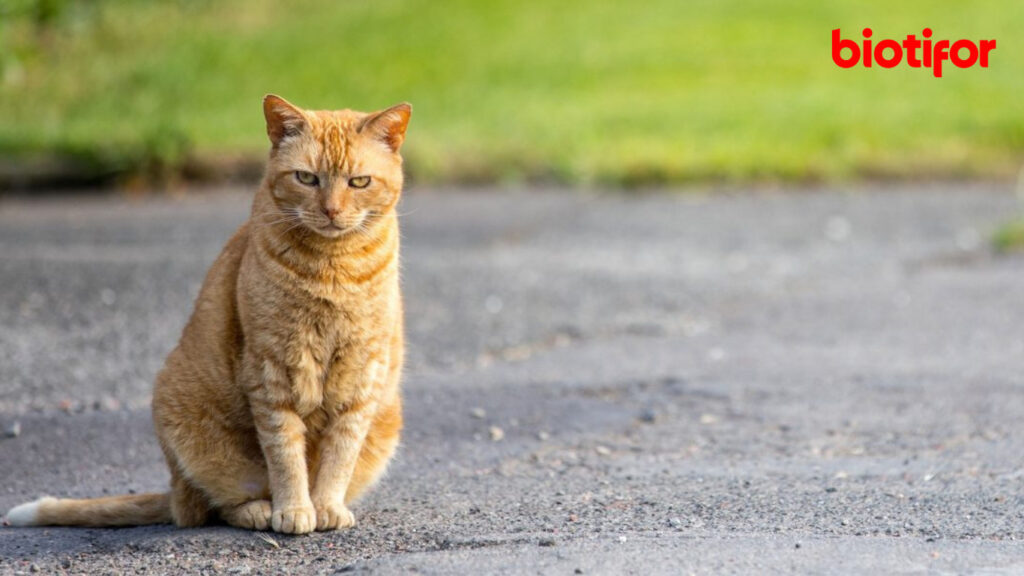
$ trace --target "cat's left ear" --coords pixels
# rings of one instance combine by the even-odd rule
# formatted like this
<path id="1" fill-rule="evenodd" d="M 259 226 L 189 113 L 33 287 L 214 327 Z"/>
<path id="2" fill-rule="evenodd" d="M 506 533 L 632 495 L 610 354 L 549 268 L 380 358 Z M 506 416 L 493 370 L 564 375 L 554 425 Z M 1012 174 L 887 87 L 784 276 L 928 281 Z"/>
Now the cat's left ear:
<path id="1" fill-rule="evenodd" d="M 305 126 L 306 120 L 304 115 L 300 109 L 279 96 L 269 94 L 262 100 L 267 127 L 267 133 L 275 150 L 286 137 L 298 135 Z"/>
<path id="2" fill-rule="evenodd" d="M 359 133 L 365 132 L 374 134 L 389 147 L 392 151 L 397 153 L 403 143 L 407 126 L 411 117 L 412 109 L 411 105 L 407 103 L 401 103 L 382 111 L 370 114 L 360 123 L 357 129 Z"/>

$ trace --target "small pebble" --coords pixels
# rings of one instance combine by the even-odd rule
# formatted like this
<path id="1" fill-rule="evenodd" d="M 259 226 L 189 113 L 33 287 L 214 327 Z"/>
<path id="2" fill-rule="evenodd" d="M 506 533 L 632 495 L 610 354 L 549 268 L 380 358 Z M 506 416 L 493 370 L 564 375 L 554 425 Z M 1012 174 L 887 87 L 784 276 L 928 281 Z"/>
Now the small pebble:
<path id="1" fill-rule="evenodd" d="M 538 541 L 539 546 L 546 547 L 551 547 L 556 545 L 556 541 L 552 538 L 542 538 Z"/>
<path id="2" fill-rule="evenodd" d="M 486 412 L 483 408 L 479 407 L 474 407 L 470 412 L 471 416 L 476 419 L 484 419 L 486 416 Z"/>
<path id="3" fill-rule="evenodd" d="M 538 440 L 545 441 L 550 438 L 550 434 L 544 431 L 541 431 L 537 433 L 537 435 Z"/>
<path id="4" fill-rule="evenodd" d="M 654 423 L 657 419 L 657 414 L 653 408 L 647 408 L 641 413 L 639 418 L 641 422 L 650 423 Z"/>
<path id="5" fill-rule="evenodd" d="M 490 426 L 489 431 L 490 437 L 493 442 L 498 442 L 504 439 L 505 435 L 504 431 L 500 428 L 496 426 Z"/>
<path id="6" fill-rule="evenodd" d="M 672 527 L 677 528 L 681 526 L 682 525 L 682 521 L 678 518 L 673 518 L 669 519 L 668 524 Z"/>
<path id="7" fill-rule="evenodd" d="M 104 397 L 93 402 L 93 409 L 99 411 L 116 411 L 120 409 L 121 405 L 119 400 L 110 396 L 104 396 Z"/>
<path id="8" fill-rule="evenodd" d="M 21 430 L 21 426 L 20 421 L 15 420 L 4 428 L 4 436 L 7 438 L 15 438 L 20 436 Z"/>
<path id="9" fill-rule="evenodd" d="M 100 295 L 101 301 L 107 306 L 112 306 L 116 301 L 116 292 L 109 288 L 105 288 L 101 290 Z"/>
<path id="10" fill-rule="evenodd" d="M 609 455 L 612 453 L 611 449 L 607 447 L 602 445 L 598 445 L 595 449 L 596 453 L 600 455 L 605 456 Z"/>

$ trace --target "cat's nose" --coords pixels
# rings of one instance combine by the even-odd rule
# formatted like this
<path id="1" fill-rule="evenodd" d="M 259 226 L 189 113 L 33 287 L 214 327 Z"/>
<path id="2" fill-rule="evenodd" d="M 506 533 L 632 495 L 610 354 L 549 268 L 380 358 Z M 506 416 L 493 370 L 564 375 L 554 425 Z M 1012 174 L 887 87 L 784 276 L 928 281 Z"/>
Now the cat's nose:
<path id="1" fill-rule="evenodd" d="M 339 210 L 334 208 L 328 208 L 324 207 L 326 208 L 322 208 L 323 213 L 331 220 L 333 221 L 339 213 Z"/>

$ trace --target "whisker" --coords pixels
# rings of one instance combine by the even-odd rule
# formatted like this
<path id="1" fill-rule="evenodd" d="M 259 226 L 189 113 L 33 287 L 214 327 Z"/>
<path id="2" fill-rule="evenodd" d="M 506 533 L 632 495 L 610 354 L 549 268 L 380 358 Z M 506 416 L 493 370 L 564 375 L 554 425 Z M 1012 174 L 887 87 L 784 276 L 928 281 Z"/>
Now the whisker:
<path id="1" fill-rule="evenodd" d="M 282 232 L 282 235 L 286 234 L 297 228 L 302 227 L 305 223 L 300 220 Z"/>
<path id="2" fill-rule="evenodd" d="M 298 220 L 294 217 L 287 217 L 283 218 L 277 220 L 264 222 L 257 222 L 259 225 L 268 227 L 273 226 L 280 224 L 292 222 Z"/>
<path id="3" fill-rule="evenodd" d="M 261 225 L 272 226 L 282 223 L 301 220 L 299 210 L 293 209 L 279 211 L 271 214 L 264 215 L 260 220 L 256 221 Z"/>

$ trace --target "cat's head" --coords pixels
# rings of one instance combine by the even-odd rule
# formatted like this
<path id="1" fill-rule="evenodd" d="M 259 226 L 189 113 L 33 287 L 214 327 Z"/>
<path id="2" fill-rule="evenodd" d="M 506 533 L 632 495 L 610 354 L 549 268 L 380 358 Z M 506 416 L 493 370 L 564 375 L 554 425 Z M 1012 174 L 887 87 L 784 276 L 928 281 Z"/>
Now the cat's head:
<path id="1" fill-rule="evenodd" d="M 379 112 L 365 113 L 350 110 L 324 111 L 303 110 L 274 95 L 269 95 L 263 100 L 267 131 L 272 144 L 267 173 L 267 182 L 275 203 L 284 216 L 324 237 L 339 238 L 355 231 L 368 230 L 380 217 L 389 213 L 398 202 L 403 184 L 402 159 L 399 152 L 411 114 L 411 105 L 403 103 Z"/>

